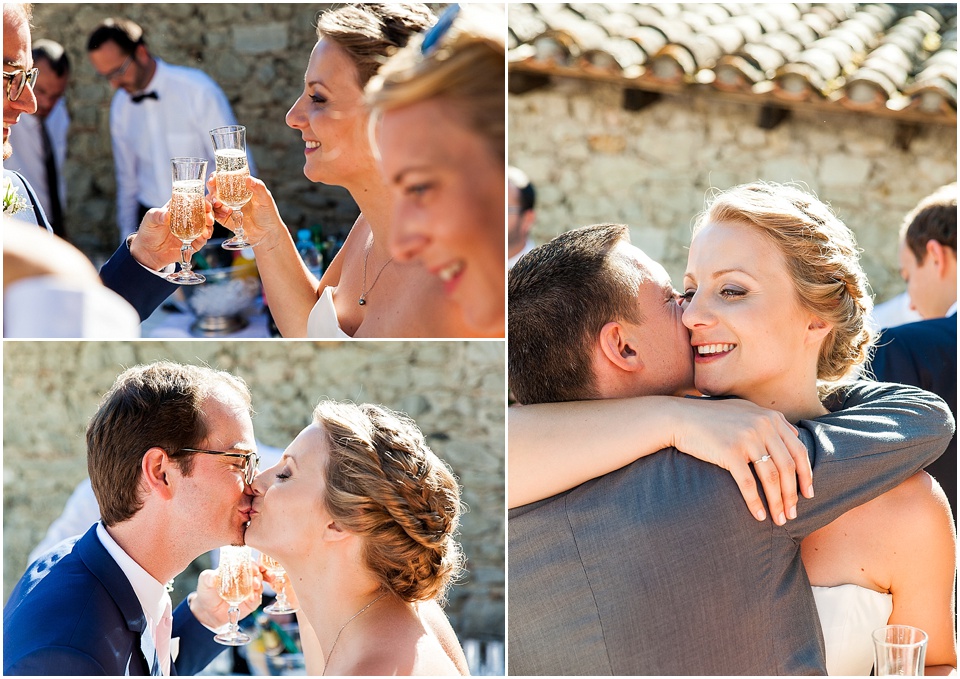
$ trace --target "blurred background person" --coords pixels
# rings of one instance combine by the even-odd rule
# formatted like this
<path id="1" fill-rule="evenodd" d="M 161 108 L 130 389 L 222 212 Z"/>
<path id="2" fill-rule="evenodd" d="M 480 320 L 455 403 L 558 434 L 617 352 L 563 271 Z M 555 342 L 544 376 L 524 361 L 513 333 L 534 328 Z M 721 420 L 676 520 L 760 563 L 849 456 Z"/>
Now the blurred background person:
<path id="1" fill-rule="evenodd" d="M 447 297 L 458 305 L 464 320 L 478 336 L 503 337 L 505 317 L 505 240 L 504 236 L 505 150 L 505 83 L 504 16 L 502 6 L 451 6 L 428 33 L 391 58 L 368 88 L 368 98 L 376 115 L 380 116 L 379 145 L 383 175 L 392 190 L 395 202 L 390 234 L 391 253 L 401 262 L 417 262 L 441 281 Z"/>
<path id="2" fill-rule="evenodd" d="M 508 223 L 507 236 L 508 260 L 507 265 L 508 269 L 512 268 L 521 257 L 535 247 L 535 243 L 529 235 L 536 217 L 535 212 L 535 188 L 526 173 L 511 165 L 508 169 Z"/>
<path id="3" fill-rule="evenodd" d="M 236 119 L 224 92 L 207 74 L 197 69 L 169 64 L 151 54 L 146 44 L 142 28 L 133 21 L 123 18 L 107 18 L 91 33 L 87 46 L 89 58 L 94 68 L 116 90 L 110 108 L 110 126 L 117 186 L 117 219 L 121 240 L 134 231 L 149 207 L 164 204 L 172 192 L 170 159 L 174 157 L 198 157 L 207 159 L 210 173 L 216 166 L 209 130 L 217 127 L 236 124 Z M 256 171 L 248 150 L 248 163 L 252 174 Z"/>
<path id="4" fill-rule="evenodd" d="M 923 200 L 905 217 L 900 235 L 899 252 L 902 276 L 906 282 L 911 306 L 922 316 L 923 320 L 883 330 L 870 367 L 877 380 L 912 385 L 937 394 L 948 403 L 956 420 L 957 414 L 957 266 L 956 245 L 957 223 L 957 183 L 944 186 Z M 944 454 L 926 469 L 942 486 L 950 502 L 955 523 L 957 514 L 957 468 L 956 435 Z"/>
<path id="5" fill-rule="evenodd" d="M 22 115 L 19 122 L 21 129 L 17 136 L 17 144 L 5 166 L 18 172 L 29 181 L 56 235 L 67 238 L 64 220 L 66 201 L 66 184 L 63 168 L 67 153 L 67 136 L 70 120 L 64 95 L 68 85 L 71 67 L 69 58 L 62 45 L 54 41 L 42 39 L 34 43 L 32 51 L 34 65 L 38 70 L 38 77 L 33 89 L 37 104 L 36 113 Z"/>

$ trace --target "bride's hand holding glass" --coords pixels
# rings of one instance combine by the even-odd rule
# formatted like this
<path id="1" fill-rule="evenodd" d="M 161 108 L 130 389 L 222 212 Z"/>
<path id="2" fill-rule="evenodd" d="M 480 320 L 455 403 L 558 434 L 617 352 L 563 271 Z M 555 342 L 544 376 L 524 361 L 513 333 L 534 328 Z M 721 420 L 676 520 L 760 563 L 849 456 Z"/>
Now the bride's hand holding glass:
<path id="1" fill-rule="evenodd" d="M 244 179 L 253 197 L 242 207 L 244 231 L 247 239 L 256 243 L 257 251 L 262 252 L 273 249 L 288 230 L 281 217 L 271 192 L 260 179 L 248 176 Z M 234 210 L 219 199 L 215 175 L 211 175 L 206 184 L 209 199 L 213 207 L 213 215 L 219 223 L 230 225 Z"/>
<path id="2" fill-rule="evenodd" d="M 265 553 L 261 552 L 258 564 L 263 581 L 269 584 L 277 594 L 277 602 L 263 609 L 265 612 L 279 615 L 298 612 L 299 604 L 295 593 L 284 568 L 281 564 Z"/>

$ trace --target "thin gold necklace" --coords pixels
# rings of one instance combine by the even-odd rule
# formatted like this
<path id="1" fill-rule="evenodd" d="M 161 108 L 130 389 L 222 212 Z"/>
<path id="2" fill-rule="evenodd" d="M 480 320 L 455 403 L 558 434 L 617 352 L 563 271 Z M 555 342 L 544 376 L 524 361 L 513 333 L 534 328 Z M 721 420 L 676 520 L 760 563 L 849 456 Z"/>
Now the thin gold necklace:
<path id="1" fill-rule="evenodd" d="M 326 670 L 332 657 L 334 650 L 342 632 L 348 624 L 386 595 L 386 590 L 377 597 L 363 607 L 343 624 L 338 632 L 332 645 L 329 654 L 326 656 L 324 670 L 322 674 L 324 677 L 326 674 Z"/>
<path id="2" fill-rule="evenodd" d="M 371 237 L 370 244 L 366 250 L 363 267 L 363 281 L 361 294 L 358 301 L 359 305 L 362 306 L 366 305 L 366 297 L 368 293 L 372 291 L 386 266 L 392 262 L 394 258 L 390 257 L 387 261 L 381 268 L 371 286 L 366 289 L 367 267 L 368 258 L 373 246 L 373 242 Z"/>

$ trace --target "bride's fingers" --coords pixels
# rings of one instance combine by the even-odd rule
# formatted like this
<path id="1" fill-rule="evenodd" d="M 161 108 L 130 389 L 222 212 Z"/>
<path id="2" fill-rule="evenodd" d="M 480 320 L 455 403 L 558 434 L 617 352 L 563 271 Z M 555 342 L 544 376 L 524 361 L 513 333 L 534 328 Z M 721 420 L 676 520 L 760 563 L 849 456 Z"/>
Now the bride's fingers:
<path id="1" fill-rule="evenodd" d="M 735 481 L 745 501 L 750 512 L 757 520 L 762 521 L 766 518 L 766 514 L 763 503 L 760 497 L 756 481 L 748 463 L 744 461 L 739 461 L 731 466 L 729 470 Z"/>
<path id="2" fill-rule="evenodd" d="M 216 221 L 224 224 L 228 218 L 229 219 L 233 212 L 233 210 L 221 202 L 217 199 L 213 199 L 212 204 L 213 215 Z"/>
<path id="3" fill-rule="evenodd" d="M 781 438 L 795 464 L 798 487 L 802 495 L 808 499 L 814 497 L 812 465 L 808 451 L 798 436 L 797 430 L 784 417 L 781 426 Z"/>
<path id="4" fill-rule="evenodd" d="M 766 464 L 773 463 L 776 467 L 779 478 L 779 492 L 782 503 L 784 519 L 789 520 L 796 518 L 796 507 L 798 499 L 797 484 L 797 467 L 790 451 L 782 440 L 772 440 L 767 443 L 767 450 L 766 454 L 770 456 L 770 460 Z M 771 506 L 771 515 L 778 518 L 780 513 L 775 513 Z"/>
<path id="5" fill-rule="evenodd" d="M 759 453 L 751 452 L 751 463 L 764 491 L 771 518 L 778 525 L 783 525 L 786 521 L 781 482 L 781 474 L 773 455 L 769 454 L 769 449 L 761 449 Z"/>

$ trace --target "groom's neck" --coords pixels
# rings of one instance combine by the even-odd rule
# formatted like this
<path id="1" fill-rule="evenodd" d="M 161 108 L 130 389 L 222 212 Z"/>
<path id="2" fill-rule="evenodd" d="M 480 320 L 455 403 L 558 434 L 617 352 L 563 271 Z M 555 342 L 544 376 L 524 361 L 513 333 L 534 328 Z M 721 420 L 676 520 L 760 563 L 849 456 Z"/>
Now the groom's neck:
<path id="1" fill-rule="evenodd" d="M 125 553 L 155 579 L 162 583 L 166 583 L 184 570 L 192 560 L 178 557 L 180 550 L 173 546 L 169 535 L 142 520 L 138 520 L 139 513 L 130 519 L 107 528 L 110 535 Z"/>

